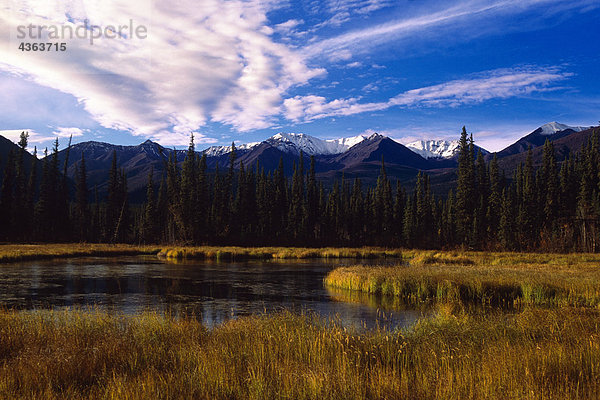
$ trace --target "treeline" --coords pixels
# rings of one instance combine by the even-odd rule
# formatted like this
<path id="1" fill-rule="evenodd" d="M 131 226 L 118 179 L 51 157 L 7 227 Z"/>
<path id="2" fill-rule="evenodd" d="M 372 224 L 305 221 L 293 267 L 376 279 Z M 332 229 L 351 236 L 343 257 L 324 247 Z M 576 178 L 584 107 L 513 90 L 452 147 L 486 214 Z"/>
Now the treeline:
<path id="1" fill-rule="evenodd" d="M 225 169 L 217 165 L 216 171 L 208 172 L 205 157 L 195 153 L 193 136 L 185 159 L 180 167 L 173 156 L 164 160 L 164 172 L 157 188 L 152 171 L 148 177 L 147 200 L 143 206 L 131 207 L 128 200 L 126 174 L 118 166 L 115 152 L 110 170 L 106 199 L 99 200 L 96 187 L 90 197 L 84 156 L 78 161 L 75 194 L 70 197 L 67 177 L 68 151 L 61 171 L 58 159 L 58 140 L 51 154 L 42 159 L 41 177 L 37 177 L 39 161 L 34 156 L 27 175 L 24 160 L 28 136 L 22 133 L 18 152 L 9 154 L 0 193 L 0 236 L 7 241 L 59 241 L 316 246 L 327 245 L 363 245 L 511 250 L 596 251 L 598 242 L 598 221 L 600 214 L 600 156 L 597 130 L 577 154 L 572 154 L 559 165 L 551 142 L 547 141 L 543 149 L 543 163 L 538 169 L 534 168 L 531 148 L 524 162 L 509 180 L 500 169 L 496 157 L 487 164 L 481 153 L 474 155 L 474 142 L 463 127 L 460 141 L 456 188 L 443 199 L 431 193 L 429 176 L 419 171 L 415 187 L 409 191 L 387 177 L 384 160 L 375 188 L 363 187 L 360 179 L 349 180 L 341 179 L 328 188 L 315 178 L 314 158 L 307 167 L 301 155 L 291 179 L 286 178 L 282 159 L 275 171 L 267 172 L 258 164 L 252 166 L 236 165 L 235 145 Z"/>

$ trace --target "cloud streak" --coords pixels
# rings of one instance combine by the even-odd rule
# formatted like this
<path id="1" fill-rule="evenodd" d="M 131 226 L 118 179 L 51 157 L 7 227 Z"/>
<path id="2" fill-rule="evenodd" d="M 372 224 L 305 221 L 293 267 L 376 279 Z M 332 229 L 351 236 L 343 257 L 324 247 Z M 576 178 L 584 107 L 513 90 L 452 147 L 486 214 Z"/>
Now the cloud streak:
<path id="1" fill-rule="evenodd" d="M 346 59 L 350 59 L 350 55 L 372 50 L 374 45 L 385 43 L 397 43 L 401 40 L 406 39 L 418 41 L 433 36 L 438 36 L 449 30 L 455 33 L 451 36 L 445 35 L 444 40 L 451 40 L 458 38 L 465 40 L 485 33 L 496 32 L 506 32 L 508 25 L 499 23 L 500 16 L 506 18 L 539 9 L 543 10 L 536 19 L 547 18 L 572 10 L 589 10 L 600 6 L 595 0 L 498 0 L 494 1 L 480 0 L 471 0 L 458 2 L 443 2 L 445 8 L 440 9 L 437 4 L 429 4 L 426 8 L 435 7 L 437 11 L 424 13 L 419 15 L 398 19 L 358 29 L 318 41 L 304 48 L 303 53 L 307 58 L 327 56 L 331 59 L 339 59 L 338 53 L 344 54 Z M 530 20 L 527 26 L 517 26 L 516 29 L 530 29 L 534 21 Z M 481 23 L 487 20 L 491 23 Z"/>
<path id="2" fill-rule="evenodd" d="M 435 85 L 409 90 L 399 94 L 384 102 L 370 102 L 361 103 L 358 97 L 328 101 L 324 97 L 311 95 L 305 96 L 295 96 L 284 101 L 285 113 L 286 118 L 295 122 L 306 122 L 327 117 L 346 116 L 367 112 L 381 111 L 393 107 L 415 108 L 420 107 L 457 107 L 463 105 L 474 104 L 493 99 L 502 99 L 528 95 L 534 93 L 560 89 L 553 84 L 568 78 L 573 75 L 556 67 L 541 68 L 531 67 L 503 69 L 484 72 L 465 79 L 455 80 Z"/>
<path id="3" fill-rule="evenodd" d="M 99 3 L 26 0 L 15 9 L 0 8 L 0 24 L 12 31 L 0 36 L 0 70 L 74 96 L 94 119 L 104 127 L 152 138 L 166 145 L 186 144 L 190 134 L 212 122 L 228 125 L 239 131 L 269 127 L 275 123 L 285 93 L 293 87 L 305 85 L 310 79 L 325 73 L 324 69 L 308 67 L 300 55 L 286 46 L 273 40 L 266 13 L 276 6 L 276 2 L 203 0 L 200 6 L 196 1 L 134 3 L 124 0 L 116 0 Z M 81 25 L 86 19 L 99 26 L 116 25 L 131 20 L 148 28 L 147 38 L 134 40 L 99 39 L 92 47 L 87 40 L 72 40 L 67 42 L 68 50 L 63 53 L 52 52 L 43 54 L 17 52 L 14 37 L 17 25 Z M 211 140 L 196 132 L 199 142 Z"/>

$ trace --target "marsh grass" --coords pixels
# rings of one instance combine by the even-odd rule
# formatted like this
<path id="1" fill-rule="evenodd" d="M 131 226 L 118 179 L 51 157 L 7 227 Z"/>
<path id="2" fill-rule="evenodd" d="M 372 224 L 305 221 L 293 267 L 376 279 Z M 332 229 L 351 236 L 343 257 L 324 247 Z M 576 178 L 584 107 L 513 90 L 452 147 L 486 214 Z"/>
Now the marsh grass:
<path id="1" fill-rule="evenodd" d="M 229 246 L 223 247 L 211 246 L 189 247 L 140 246 L 119 244 L 96 244 L 74 243 L 72 244 L 10 244 L 0 245 L 0 263 L 65 257 L 94 256 L 143 255 L 150 255 L 155 254 L 162 258 L 174 260 L 195 259 L 217 260 L 217 261 L 285 259 L 299 259 L 322 258 L 331 259 L 346 258 L 361 259 L 392 258 L 399 259 L 403 256 L 401 250 L 374 248 L 307 248 L 285 247 L 241 247 Z"/>
<path id="2" fill-rule="evenodd" d="M 408 265 L 399 265 L 392 267 L 376 267 L 360 266 L 336 268 L 324 278 L 327 286 L 395 297 L 406 303 L 439 302 L 470 303 L 511 306 L 526 304 L 561 306 L 600 306 L 600 255 L 590 254 L 574 254 L 564 255 L 542 254 L 500 253 L 420 252 L 404 252 Z"/>
<path id="3" fill-rule="evenodd" d="M 49 259 L 63 257 L 96 256 L 140 255 L 147 254 L 157 254 L 161 248 L 154 246 L 139 246 L 120 244 L 97 244 L 75 243 L 70 243 L 66 244 L 8 244 L 0 245 L 0 263 L 14 262 L 30 260 Z"/>
<path id="4" fill-rule="evenodd" d="M 310 248 L 288 247 L 226 247 L 203 246 L 199 247 L 167 247 L 162 249 L 157 256 L 172 259 L 200 259 L 223 260 L 239 260 L 258 259 L 262 260 L 273 259 L 280 259 L 339 258 L 370 259 L 381 258 L 402 258 L 402 250 L 392 250 L 377 248 Z"/>
<path id="5" fill-rule="evenodd" d="M 528 310 L 514 315 L 473 316 L 444 305 L 434 317 L 422 320 L 413 327 L 394 332 L 376 330 L 359 333 L 313 316 L 287 313 L 248 317 L 228 321 L 209 331 L 195 320 L 176 319 L 153 314 L 118 316 L 92 311 L 0 311 L 0 398 L 108 398 L 131 399 L 167 398 L 255 399 L 274 398 L 315 399 L 378 399 L 388 398 L 433 399 L 481 398 L 534 399 L 597 398 L 600 394 L 600 346 L 599 311 L 591 309 Z"/>

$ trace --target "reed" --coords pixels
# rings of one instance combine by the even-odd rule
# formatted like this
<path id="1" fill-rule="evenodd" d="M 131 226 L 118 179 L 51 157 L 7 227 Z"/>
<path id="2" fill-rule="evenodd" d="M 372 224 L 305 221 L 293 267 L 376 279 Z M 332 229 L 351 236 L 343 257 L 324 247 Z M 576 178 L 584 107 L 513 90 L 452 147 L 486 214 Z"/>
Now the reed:
<path id="1" fill-rule="evenodd" d="M 385 267 L 356 266 L 336 268 L 324 278 L 327 286 L 395 297 L 406 303 L 440 302 L 471 303 L 512 306 L 522 304 L 600 307 L 600 255 L 590 254 L 574 254 L 564 255 L 542 254 L 432 252 L 404 252 L 408 264 Z"/>
<path id="2" fill-rule="evenodd" d="M 402 257 L 402 251 L 397 249 L 369 248 L 309 248 L 287 247 L 264 247 L 206 246 L 193 247 L 189 246 L 176 247 L 152 245 L 146 246 L 140 246 L 120 244 L 95 244 L 75 243 L 73 244 L 10 244 L 0 245 L 0 263 L 57 258 L 85 256 L 151 255 L 155 254 L 162 258 L 174 260 L 191 259 L 201 259 L 223 261 L 244 260 L 295 259 L 323 258 L 328 259 L 347 258 L 360 259 L 393 258 L 398 259 Z"/>
<path id="3" fill-rule="evenodd" d="M 202 246 L 198 247 L 167 247 L 162 249 L 157 256 L 172 259 L 200 259 L 223 260 L 240 260 L 257 259 L 261 260 L 274 259 L 298 259 L 321 258 L 331 259 L 344 258 L 364 259 L 387 258 L 402 258 L 402 251 L 397 249 L 367 248 L 312 248 L 290 247 L 236 247 L 232 246 L 228 247 Z"/>
<path id="4" fill-rule="evenodd" d="M 433 399 L 479 398 L 532 399 L 598 398 L 600 394 L 600 334 L 598 310 L 569 308 L 538 310 L 529 309 L 517 314 L 470 315 L 443 305 L 433 317 L 422 320 L 412 327 L 394 332 L 379 330 L 358 332 L 312 316 L 287 313 L 248 317 L 230 321 L 208 330 L 195 320 L 177 319 L 150 313 L 136 316 L 111 315 L 98 311 L 0 311 L 0 398 L 138 399 L 161 398 L 261 399 L 269 398 L 320 399 L 382 399 L 386 398 Z"/>
<path id="5" fill-rule="evenodd" d="M 143 255 L 144 254 L 157 254 L 161 248 L 154 246 L 139 246 L 120 244 L 97 244 L 75 243 L 62 243 L 60 244 L 10 244 L 0 245 L 0 263 L 68 257 L 93 256 Z"/>

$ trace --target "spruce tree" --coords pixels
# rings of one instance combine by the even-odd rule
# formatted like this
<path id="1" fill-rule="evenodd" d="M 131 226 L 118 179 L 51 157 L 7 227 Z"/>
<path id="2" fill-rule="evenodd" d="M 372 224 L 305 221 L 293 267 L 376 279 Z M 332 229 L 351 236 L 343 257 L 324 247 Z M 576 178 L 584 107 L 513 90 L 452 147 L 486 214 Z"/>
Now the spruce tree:
<path id="1" fill-rule="evenodd" d="M 385 167 L 385 162 L 382 155 L 381 162 L 381 168 L 375 191 L 376 195 L 375 200 L 375 215 L 376 223 L 379 227 L 379 235 L 384 242 L 389 241 L 392 234 L 393 212 L 393 202 L 391 192 L 391 186 L 387 177 L 387 173 Z"/>
<path id="2" fill-rule="evenodd" d="M 179 202 L 178 206 L 180 209 L 177 214 L 181 216 L 181 222 L 180 231 L 181 235 L 185 241 L 193 241 L 198 235 L 196 223 L 198 219 L 196 215 L 197 211 L 197 207 L 198 183 L 196 157 L 194 141 L 194 137 L 192 133 L 190 142 L 186 156 L 182 166 Z"/>
<path id="3" fill-rule="evenodd" d="M 121 208 L 119 184 L 119 172 L 117 166 L 117 155 L 115 150 L 113 150 L 111 165 L 109 172 L 108 189 L 107 195 L 106 214 L 105 228 L 106 238 L 108 241 L 112 241 L 116 230 Z"/>
<path id="4" fill-rule="evenodd" d="M 15 156 L 13 150 L 10 150 L 8 154 L 7 161 L 5 166 L 2 184 L 0 191 L 0 233 L 4 239 L 12 239 L 13 231 L 13 212 L 16 207 L 14 203 L 16 185 Z"/>
<path id="5" fill-rule="evenodd" d="M 489 166 L 489 173 L 490 191 L 486 218 L 487 222 L 487 236 L 493 241 L 497 240 L 502 206 L 502 178 L 499 171 L 497 155 L 495 154 Z"/>
<path id="6" fill-rule="evenodd" d="M 544 145 L 543 160 L 543 164 L 542 168 L 543 172 L 543 190 L 545 193 L 544 209 L 545 225 L 547 230 L 554 231 L 557 229 L 557 220 L 559 213 L 559 204 L 560 186 L 558 173 L 557 169 L 555 153 L 553 144 L 547 139 Z"/>
<path id="7" fill-rule="evenodd" d="M 505 250 L 516 250 L 516 239 L 515 234 L 516 230 L 514 210 L 515 212 L 514 195 L 512 189 L 503 189 L 501 215 L 499 225 L 499 236 L 502 246 Z"/>
<path id="8" fill-rule="evenodd" d="M 393 214 L 393 229 L 394 237 L 396 245 L 403 244 L 403 236 L 402 227 L 404 220 L 404 213 L 406 202 L 406 194 L 401 185 L 399 180 L 397 180 L 396 185 L 396 193 L 394 201 Z"/>
<path id="9" fill-rule="evenodd" d="M 301 150 L 298 166 L 294 165 L 294 172 L 292 180 L 292 185 L 289 214 L 289 231 L 294 239 L 303 239 L 305 235 L 306 213 L 306 208 L 304 194 L 304 179 L 303 154 Z"/>
<path id="10" fill-rule="evenodd" d="M 471 235 L 473 225 L 475 193 L 475 178 L 472 148 L 472 138 L 468 140 L 466 129 L 463 125 L 463 127 L 459 144 L 457 189 L 456 196 L 456 218 L 457 236 L 460 244 L 466 244 Z"/>
<path id="11" fill-rule="evenodd" d="M 83 241 L 88 241 L 88 230 L 90 226 L 90 214 L 88 201 L 87 172 L 86 170 L 84 153 L 82 151 L 81 160 L 77 169 L 76 195 L 75 214 L 75 222 L 77 237 L 78 240 Z"/>
<path id="12" fill-rule="evenodd" d="M 352 188 L 350 199 L 350 230 L 354 243 L 361 243 L 364 237 L 364 202 L 360 178 L 355 178 Z"/>
<path id="13" fill-rule="evenodd" d="M 31 161 L 30 172 L 28 180 L 26 195 L 26 211 L 24 223 L 29 240 L 30 239 L 34 238 L 35 208 L 35 204 L 37 188 L 37 172 L 38 166 L 37 149 L 35 146 L 34 149 L 33 156 Z"/>
<path id="14" fill-rule="evenodd" d="M 479 248 L 488 241 L 486 236 L 488 223 L 487 219 L 488 205 L 490 193 L 490 185 L 487 167 L 481 151 L 479 151 L 476 162 L 476 192 L 475 217 L 477 220 L 477 224 L 474 224 L 474 230 L 472 240 L 473 245 Z"/>
<path id="15" fill-rule="evenodd" d="M 404 215 L 403 231 L 404 241 L 407 247 L 411 247 L 415 245 L 416 227 L 417 223 L 416 218 L 415 196 L 412 196 L 407 199 Z"/>
<path id="16" fill-rule="evenodd" d="M 153 172 L 153 168 L 151 168 L 148 177 L 146 192 L 146 202 L 144 208 L 143 220 L 142 221 L 141 236 L 144 243 L 157 243 L 157 238 L 156 229 L 157 215 L 155 203 L 154 192 Z"/>
<path id="17" fill-rule="evenodd" d="M 538 210 L 536 206 L 536 187 L 535 174 L 533 166 L 533 158 L 531 146 L 528 150 L 526 162 L 523 172 L 522 204 L 521 205 L 519 217 L 519 222 L 521 233 L 521 243 L 529 247 L 533 246 L 537 238 L 537 220 Z"/>
<path id="18" fill-rule="evenodd" d="M 311 154 L 310 161 L 310 167 L 307 180 L 307 194 L 306 205 L 307 209 L 306 220 L 306 224 L 307 238 L 311 241 L 315 239 L 315 231 L 319 214 L 319 200 L 317 183 L 315 173 L 315 158 Z"/>
<path id="19" fill-rule="evenodd" d="M 35 206 L 35 218 L 37 222 L 34 231 L 34 238 L 37 240 L 47 240 L 49 237 L 49 233 L 52 228 L 53 218 L 52 214 L 53 210 L 53 193 L 54 187 L 51 185 L 53 184 L 51 167 L 48 155 L 48 151 L 46 148 L 44 152 L 44 157 L 42 161 L 42 174 L 40 188 L 39 198 Z"/>
<path id="20" fill-rule="evenodd" d="M 203 153 L 199 161 L 197 184 L 197 204 L 195 204 L 195 219 L 194 223 L 197 231 L 198 240 L 204 240 L 207 236 L 207 229 L 210 199 L 209 192 L 209 186 L 207 172 L 207 165 L 206 154 Z"/>
<path id="21" fill-rule="evenodd" d="M 29 135 L 25 132 L 21 132 L 19 142 L 17 143 L 18 147 L 15 164 L 15 176 L 13 186 L 11 215 L 12 223 L 11 222 L 12 228 L 11 235 L 13 239 L 22 240 L 26 236 L 27 220 L 27 185 L 24 161 L 25 155 L 27 152 L 28 139 Z"/>

